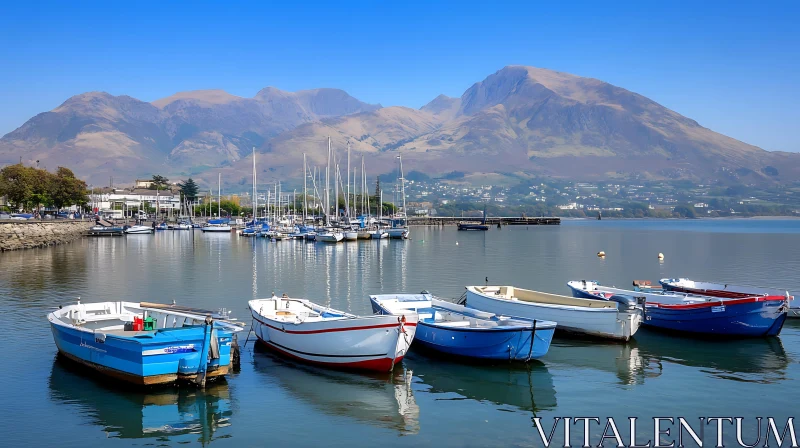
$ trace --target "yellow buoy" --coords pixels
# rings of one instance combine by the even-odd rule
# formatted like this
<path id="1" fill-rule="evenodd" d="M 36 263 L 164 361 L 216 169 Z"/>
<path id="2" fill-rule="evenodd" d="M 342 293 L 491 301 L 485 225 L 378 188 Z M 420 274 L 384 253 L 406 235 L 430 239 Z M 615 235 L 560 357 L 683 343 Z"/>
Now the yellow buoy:
<path id="1" fill-rule="evenodd" d="M 664 258 L 664 257 L 663 253 L 658 253 L 658 258 L 659 260 L 663 260 Z"/>
<path id="2" fill-rule="evenodd" d="M 601 257 L 605 257 L 605 255 L 606 255 L 604 251 L 599 251 L 597 254 L 597 256 L 603 258 Z"/>

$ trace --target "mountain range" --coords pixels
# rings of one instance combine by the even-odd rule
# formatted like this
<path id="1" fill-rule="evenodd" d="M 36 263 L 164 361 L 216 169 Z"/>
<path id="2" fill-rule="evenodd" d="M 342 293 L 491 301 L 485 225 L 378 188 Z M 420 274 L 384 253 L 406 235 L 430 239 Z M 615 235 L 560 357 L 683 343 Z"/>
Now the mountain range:
<path id="1" fill-rule="evenodd" d="M 40 113 L 0 139 L 0 164 L 38 161 L 48 167 L 67 166 L 91 183 L 104 185 L 110 175 L 121 181 L 158 174 L 174 178 L 191 176 L 209 181 L 220 171 L 228 183 L 249 183 L 252 167 L 251 150 L 256 147 L 258 170 L 270 178 L 302 177 L 303 152 L 314 166 L 326 163 L 328 135 L 340 158 L 349 142 L 354 158 L 363 156 L 371 175 L 391 171 L 397 154 L 403 154 L 405 168 L 436 176 L 454 172 L 470 174 L 499 173 L 509 177 L 552 176 L 584 180 L 617 179 L 683 179 L 749 183 L 793 181 L 800 173 L 800 154 L 769 152 L 713 131 L 641 95 L 595 79 L 527 66 L 507 66 L 467 89 L 459 99 L 440 95 L 420 109 L 364 103 L 341 90 L 328 88 L 290 92 L 267 86 L 251 98 L 238 97 L 220 90 L 186 91 L 149 103 L 131 97 L 92 92 L 74 96 L 52 111 Z"/>

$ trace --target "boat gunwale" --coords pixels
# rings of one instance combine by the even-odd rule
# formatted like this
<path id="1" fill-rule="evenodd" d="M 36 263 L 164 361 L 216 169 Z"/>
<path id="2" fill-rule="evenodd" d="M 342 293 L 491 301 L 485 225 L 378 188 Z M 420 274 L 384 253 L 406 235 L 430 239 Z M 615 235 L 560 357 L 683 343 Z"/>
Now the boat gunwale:
<path id="1" fill-rule="evenodd" d="M 577 298 L 542 292 L 525 290 L 539 294 L 543 294 L 570 299 L 592 302 L 603 302 L 604 306 L 599 307 L 595 308 L 588 306 L 570 305 L 528 301 L 521 299 L 513 300 L 500 295 L 496 297 L 478 290 L 476 286 L 466 286 L 468 291 L 485 298 L 504 303 L 518 304 L 522 305 L 557 309 L 572 310 L 596 313 L 614 313 L 616 314 L 620 312 L 616 306 L 605 306 L 613 303 L 606 300 L 599 299 Z M 513 287 L 515 289 L 525 289 Z"/>
<path id="2" fill-rule="evenodd" d="M 734 305 L 772 301 L 786 301 L 786 296 L 766 295 L 755 295 L 739 298 L 732 298 L 709 296 L 705 296 L 697 297 L 697 300 L 704 300 L 700 302 L 681 304 L 674 304 L 648 300 L 650 296 L 657 296 L 662 294 L 658 294 L 636 291 L 629 291 L 620 289 L 620 295 L 630 294 L 633 297 L 642 297 L 646 299 L 645 303 L 645 307 L 665 309 L 697 309 L 724 305 L 736 306 Z M 590 294 L 594 292 L 580 287 L 572 286 L 572 283 L 578 281 L 571 281 L 567 283 L 568 287 Z M 679 298 L 682 297 L 692 299 L 692 297 L 676 294 L 670 294 L 667 292 L 662 296 Z M 598 287 L 610 289 L 618 289 L 620 288 L 611 288 L 596 284 Z"/>
<path id="3" fill-rule="evenodd" d="M 514 316 L 505 320 L 516 323 L 513 325 L 507 325 L 492 327 L 453 327 L 435 322 L 427 322 L 422 319 L 418 321 L 418 326 L 426 326 L 448 331 L 471 332 L 509 332 L 534 331 L 532 324 L 536 322 L 536 330 L 545 330 L 558 327 L 555 321 L 543 320 L 525 319 Z M 432 303 L 430 308 L 434 310 L 438 309 L 474 318 L 480 320 L 494 322 L 491 318 L 494 317 L 500 318 L 495 314 L 475 309 L 466 308 L 464 312 L 444 307 L 438 306 L 434 303 Z M 371 295 L 370 300 L 388 315 L 398 315 L 394 312 L 383 305 L 378 297 L 393 297 L 397 300 L 397 296 L 406 295 L 413 296 L 418 294 L 382 294 L 378 295 Z M 442 302 L 449 303 L 436 298 L 432 296 L 431 302 Z M 403 309 L 406 311 L 420 313 L 420 309 Z M 471 311 L 488 315 L 483 317 L 472 314 Z M 531 325 L 526 325 L 529 321 Z"/>
<path id="4" fill-rule="evenodd" d="M 155 338 L 156 333 L 165 336 L 167 335 L 161 330 L 178 330 L 193 328 L 201 328 L 204 324 L 189 325 L 172 328 L 163 328 L 152 330 L 135 335 L 123 335 L 112 333 L 113 330 L 92 329 L 66 322 L 56 315 L 60 310 L 66 314 L 70 308 L 78 306 L 74 304 L 68 305 L 48 313 L 47 317 L 49 322 L 53 325 L 82 332 L 89 334 L 103 334 L 107 338 L 117 339 L 121 341 L 134 341 L 143 345 L 150 344 L 157 344 L 166 343 L 165 338 Z M 182 311 L 173 311 L 168 308 L 142 307 L 140 303 L 134 302 L 119 301 L 117 302 L 94 302 L 97 303 L 118 303 L 121 307 L 134 306 L 140 309 L 173 315 L 175 316 L 200 320 L 204 319 L 208 315 L 198 314 L 192 314 Z M 214 329 L 220 332 L 234 334 L 244 330 L 244 327 L 221 319 L 214 319 Z M 142 334 L 150 336 L 144 338 Z"/>

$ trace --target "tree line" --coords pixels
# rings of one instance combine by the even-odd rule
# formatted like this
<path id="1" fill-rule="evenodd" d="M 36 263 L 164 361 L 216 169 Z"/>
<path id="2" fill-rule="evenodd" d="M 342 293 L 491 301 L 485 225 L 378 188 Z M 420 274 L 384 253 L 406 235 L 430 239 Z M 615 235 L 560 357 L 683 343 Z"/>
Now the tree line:
<path id="1" fill-rule="evenodd" d="M 37 209 L 42 206 L 60 209 L 74 205 L 84 206 L 88 203 L 86 182 L 75 177 L 74 173 L 68 168 L 60 167 L 53 173 L 46 170 L 32 167 L 27 167 L 21 164 L 5 166 L 0 172 L 0 197 L 5 196 L 12 209 L 23 209 L 30 210 Z"/>

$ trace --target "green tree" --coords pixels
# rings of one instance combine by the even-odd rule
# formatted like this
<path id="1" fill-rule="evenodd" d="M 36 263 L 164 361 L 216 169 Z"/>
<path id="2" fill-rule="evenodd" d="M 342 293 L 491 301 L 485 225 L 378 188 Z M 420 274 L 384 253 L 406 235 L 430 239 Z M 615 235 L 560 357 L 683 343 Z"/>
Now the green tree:
<path id="1" fill-rule="evenodd" d="M 692 205 L 679 205 L 674 207 L 673 211 L 673 215 L 680 217 L 687 218 L 696 218 L 696 211 Z"/>
<path id="2" fill-rule="evenodd" d="M 74 204 L 81 205 L 86 203 L 86 194 L 87 186 L 84 181 L 76 178 L 70 169 L 63 167 L 59 167 L 54 175 L 50 175 L 48 185 L 48 192 L 54 206 L 60 209 Z"/>
<path id="3" fill-rule="evenodd" d="M 153 175 L 151 180 L 152 182 L 151 189 L 163 189 L 167 186 L 169 181 L 166 177 L 159 175 Z"/>
<path id="4" fill-rule="evenodd" d="M 192 202 L 198 197 L 198 187 L 196 183 L 195 183 L 191 177 L 184 182 L 178 184 L 183 197 Z"/>
<path id="5" fill-rule="evenodd" d="M 222 211 L 222 215 L 230 214 L 230 216 L 238 216 L 241 210 L 240 205 L 232 201 L 228 200 L 222 200 L 220 204 Z M 212 210 L 212 213 L 217 211 L 216 210 Z"/>
<path id="6" fill-rule="evenodd" d="M 30 170 L 21 164 L 5 166 L 0 172 L 0 196 L 5 196 L 10 204 L 12 205 L 12 209 L 18 209 L 28 202 L 31 194 L 33 194 L 33 185 L 35 181 Z"/>

